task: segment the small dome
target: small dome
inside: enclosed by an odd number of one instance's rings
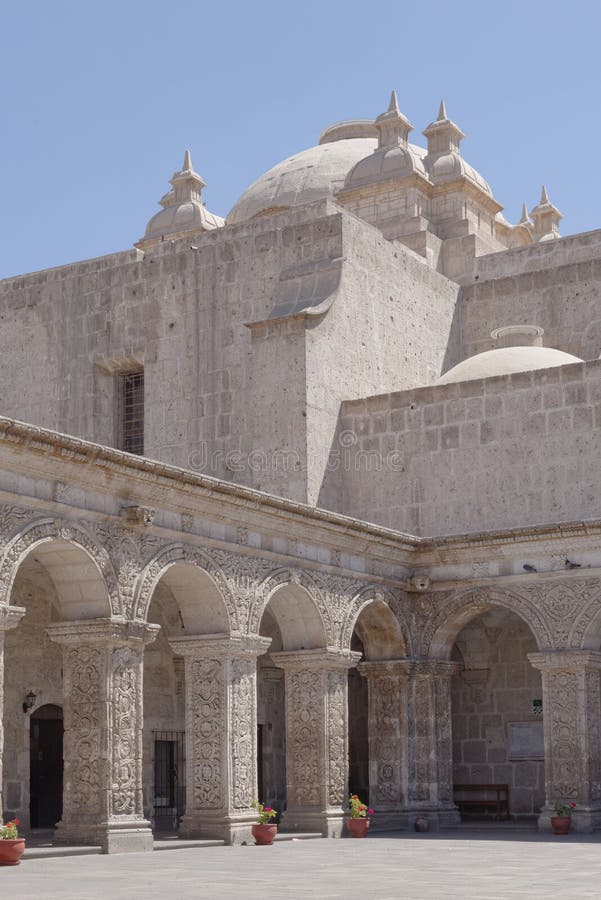
[[[430,177],[433,183],[438,184],[454,180],[462,176],[468,179],[490,196],[492,196],[491,188],[482,176],[456,152],[450,152],[426,161],[429,171]]]
[[[369,156],[357,163],[349,173],[345,182],[345,189],[352,189],[363,185],[395,178],[401,178],[418,172],[424,179],[428,177],[422,160],[426,152],[420,148],[410,145],[404,146],[396,146],[379,148]]]
[[[208,211],[200,201],[190,200],[176,205],[170,206],[158,212],[148,223],[144,237],[147,241],[182,232],[201,230],[211,230],[223,226],[224,220]]]
[[[214,230],[225,225],[224,220],[208,211],[202,201],[202,189],[206,185],[201,176],[193,169],[190,151],[186,150],[182,169],[174,174],[170,182],[172,189],[165,194],[159,202],[163,209],[152,217],[147,225],[144,236],[135,246],[145,250],[167,237],[176,237],[191,236],[199,232]]]
[[[468,358],[452,368],[436,381],[436,384],[445,384],[468,381],[509,374],[543,369],[581,362],[583,361],[575,356],[553,348],[530,346],[514,346],[487,351]]]
[[[319,145],[298,153],[279,163],[255,181],[242,195],[227,216],[227,224],[235,224],[247,221],[263,213],[280,210],[331,197],[343,187],[345,177],[351,168],[361,159],[368,155],[377,145],[377,138],[363,137],[329,140]]]

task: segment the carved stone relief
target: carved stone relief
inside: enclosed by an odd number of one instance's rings
[[[101,736],[102,718],[100,684],[106,679],[103,654],[97,647],[84,645],[79,647],[68,645],[65,649],[63,658],[64,666],[63,670],[65,705],[64,712],[65,723],[64,746],[64,801],[63,820],[92,819],[99,821],[102,813],[107,811],[101,809],[101,771],[102,747]]]
[[[142,657],[140,652],[128,647],[122,647],[112,650],[112,737],[111,812],[115,815],[142,815],[141,781],[142,751],[141,741],[142,733]]]
[[[347,719],[348,707],[347,700],[348,680],[347,671],[329,671],[326,676],[327,702],[327,741],[329,772],[328,787],[328,805],[333,806],[339,806],[346,802],[348,787],[348,730]]]
[[[188,783],[188,790],[191,794],[192,805],[198,809],[221,809],[224,805],[223,787],[224,781],[222,766],[226,763],[223,752],[223,744],[225,728],[225,696],[224,661],[217,659],[200,659],[186,658],[186,675],[187,707],[186,726],[187,758],[191,764],[192,784]]]
[[[286,727],[288,806],[319,806],[322,802],[323,769],[325,748],[323,743],[324,737],[323,706],[324,696],[323,673],[315,670],[295,671],[287,670],[285,686],[286,696]]]

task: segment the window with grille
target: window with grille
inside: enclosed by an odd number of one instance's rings
[[[140,455],[144,454],[144,374],[143,370],[126,373],[118,375],[120,392],[120,448],[125,451]]]

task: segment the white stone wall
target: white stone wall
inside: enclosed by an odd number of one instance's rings
[[[431,382],[458,354],[447,347],[458,289],[404,247],[389,244],[377,230],[341,211],[334,203],[324,203],[209,233],[191,241],[163,242],[145,254],[132,251],[7,280],[0,284],[0,349],[5,373],[0,413],[112,446],[117,439],[115,373],[134,365],[145,366],[146,456],[303,500],[317,501],[340,404],[344,399]],[[309,320],[271,322],[266,333],[254,339],[248,324],[267,320],[290,286],[298,283],[311,303],[311,277],[293,276],[339,259],[340,278],[332,280],[328,293],[335,300],[328,314]],[[272,457],[275,452],[294,453],[298,463],[282,475]]]
[[[354,437],[343,471],[343,512],[411,533],[438,535],[593,518],[599,514],[598,496],[601,489],[601,362],[593,362],[403,392],[345,404],[339,430]]]
[[[542,326],[545,330],[544,345],[566,351],[584,359],[597,359],[601,354],[601,315],[598,308],[601,295],[601,230],[482,257],[474,261],[474,281],[463,289],[462,303],[463,343],[462,354],[464,358],[497,346],[490,338],[491,329],[521,323]]]

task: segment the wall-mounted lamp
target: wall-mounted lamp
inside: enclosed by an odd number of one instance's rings
[[[27,694],[24,701],[22,705],[23,711],[25,713],[29,712],[34,706],[37,698],[35,693],[31,689]]]

